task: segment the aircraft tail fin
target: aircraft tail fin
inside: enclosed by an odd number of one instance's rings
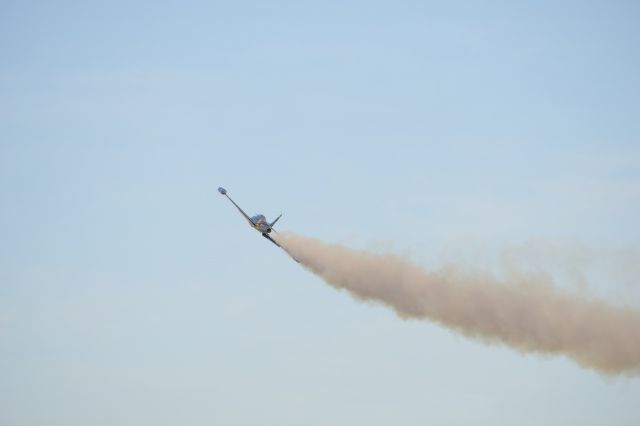
[[[280,214],[274,221],[269,224],[270,228],[272,228],[275,224],[282,216],[282,214]]]

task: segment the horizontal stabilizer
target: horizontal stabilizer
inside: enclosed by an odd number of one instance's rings
[[[282,214],[280,214],[274,221],[269,224],[270,227],[272,228],[275,224],[282,216]]]

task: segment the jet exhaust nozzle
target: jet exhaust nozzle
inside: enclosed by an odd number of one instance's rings
[[[227,191],[223,187],[219,187],[218,190],[220,194],[225,195],[226,195]]]

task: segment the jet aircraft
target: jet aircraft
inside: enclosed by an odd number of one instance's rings
[[[269,236],[276,222],[281,218],[282,214],[281,214],[272,222],[267,222],[265,216],[261,214],[257,214],[250,218],[228,195],[226,189],[219,187],[218,189],[219,193],[227,197],[244,217],[249,223],[251,227],[255,229],[262,234],[262,236],[269,240],[278,247],[282,247],[274,239]]]

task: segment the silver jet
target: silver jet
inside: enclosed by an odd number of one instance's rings
[[[269,240],[277,246],[280,247],[280,245],[272,238],[269,235],[273,229],[273,227],[283,214],[280,214],[273,222],[269,223],[266,219],[264,215],[260,214],[250,217],[227,195],[227,190],[219,186],[218,190],[221,194],[227,197],[234,205],[245,218],[249,222],[250,226],[260,232],[262,236]]]

